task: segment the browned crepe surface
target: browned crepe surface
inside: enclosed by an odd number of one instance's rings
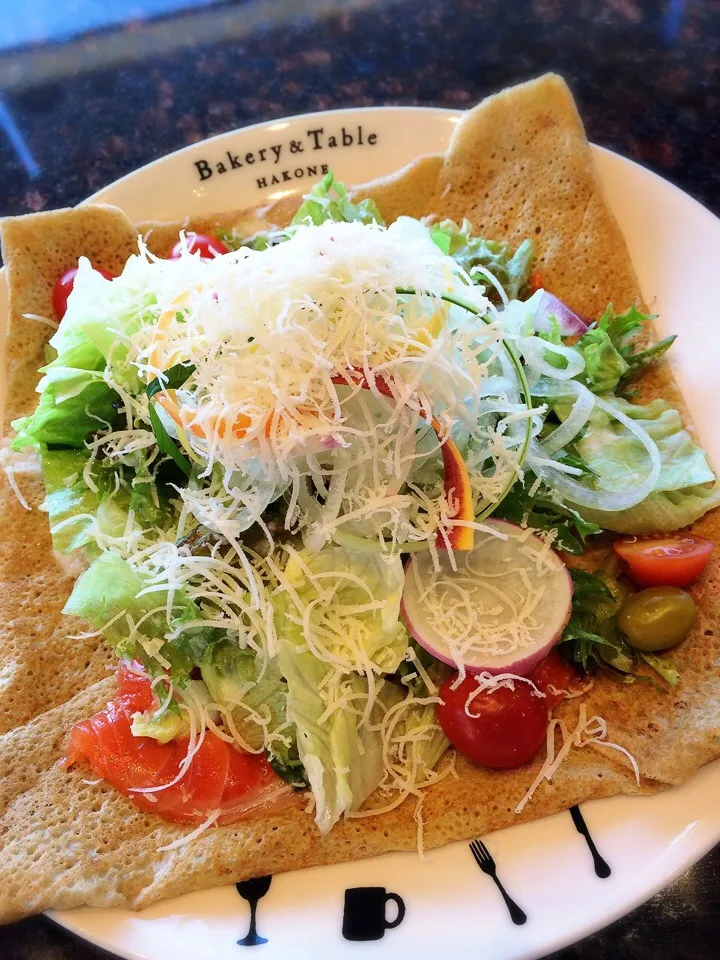
[[[96,638],[69,640],[68,635],[89,630],[86,624],[59,615],[74,581],[53,558],[46,515],[35,509],[26,512],[11,489],[4,471],[0,475],[0,733],[70,698],[73,694],[106,674],[105,666],[113,659]],[[24,319],[25,313],[53,319],[51,297],[55,281],[85,255],[97,266],[118,273],[137,246],[135,229],[119,209],[107,206],[94,206],[6,219],[2,225],[3,250],[10,293],[10,311],[6,344],[6,391],[4,433],[8,433],[10,420],[31,412],[38,398],[34,391],[40,375],[44,346],[53,329],[37,320]],[[19,472],[15,479],[29,505],[37,508],[45,497],[40,476]]]
[[[0,600],[0,618],[7,631],[0,643],[0,701],[7,731],[0,740],[0,921],[49,908],[84,904],[145,906],[160,898],[264,874],[416,847],[415,800],[383,816],[340,822],[326,838],[319,835],[311,816],[298,807],[273,817],[206,832],[188,846],[165,853],[157,849],[188,831],[140,812],[108,786],[84,783],[88,771],[63,772],[56,766],[73,723],[101,707],[113,691],[112,679],[101,679],[105,657],[95,641],[68,641],[66,635],[78,626],[61,627],[56,616],[72,581],[59,579],[42,513],[26,514],[3,487],[0,506],[12,524],[3,528],[4,587]],[[550,288],[584,314],[597,315],[610,299],[623,308],[641,297],[618,226],[605,204],[574,104],[562,80],[549,76],[486,100],[459,123],[447,157],[421,158],[403,172],[357,191],[375,198],[387,220],[401,214],[470,217],[476,231],[494,239],[534,238]],[[675,692],[660,693],[647,683],[626,687],[600,676],[584,701],[588,711],[606,719],[610,739],[632,751],[644,775],[639,788],[623,755],[602,746],[574,750],[550,784],[544,783],[519,818],[513,811],[540,767],[540,760],[519,770],[499,772],[475,769],[459,758],[456,772],[425,792],[422,813],[426,847],[485,833],[517,821],[538,818],[591,798],[655,790],[685,780],[696,768],[720,754],[720,643],[716,631],[720,616],[720,558],[713,558],[707,574],[693,590],[700,613],[698,624],[675,656],[683,680]],[[58,274],[84,252],[99,265],[110,266],[109,251],[127,250],[133,228],[114,211],[102,213],[87,207],[10,221],[3,230],[4,252],[10,268],[13,358],[29,372],[38,366],[41,328],[28,333],[22,312],[48,312],[47,293]],[[108,250],[88,251],[82,227],[75,233],[64,228],[68,217],[106,220]],[[667,367],[661,366],[644,382],[644,394],[670,397],[683,409]],[[144,225],[152,251],[163,256],[177,235],[178,226]],[[24,243],[38,243],[31,275],[19,272],[25,251],[15,238],[20,224]],[[714,512],[695,526],[700,533],[720,543],[720,518]],[[292,204],[258,214],[282,226],[292,214]],[[558,708],[571,724],[578,713],[577,700]],[[215,224],[208,218],[183,225],[203,232]],[[13,382],[10,403],[27,398]],[[53,614],[48,614],[46,589],[53,589]],[[17,534],[22,527],[32,530],[29,540]],[[59,254],[44,255],[42,244]]]

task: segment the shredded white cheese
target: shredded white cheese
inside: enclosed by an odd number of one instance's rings
[[[168,852],[182,847],[192,842],[213,825],[221,815],[223,811],[219,810],[213,810],[210,814],[198,827],[189,833],[178,838],[170,843],[157,848],[158,852]]]
[[[520,814],[543,781],[551,781],[560,766],[568,756],[573,746],[582,747],[589,745],[607,747],[618,751],[627,756],[639,786],[640,782],[639,768],[635,759],[626,748],[606,740],[607,734],[607,725],[605,720],[597,715],[587,719],[587,709],[585,704],[580,704],[577,725],[573,730],[569,730],[564,721],[553,717],[548,725],[547,738],[547,756],[530,788],[517,806],[515,812]],[[561,748],[556,752],[556,732],[561,733]]]

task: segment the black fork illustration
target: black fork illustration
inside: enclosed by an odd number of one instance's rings
[[[517,925],[523,925],[527,920],[527,915],[512,899],[507,893],[497,875],[497,868],[494,860],[484,843],[479,840],[473,840],[469,845],[474,858],[477,864],[484,873],[491,877],[501,893],[509,912],[512,921]]]
[[[237,891],[242,898],[248,901],[250,908],[250,925],[247,935],[242,939],[238,941],[238,945],[247,946],[253,946],[267,943],[267,939],[257,934],[256,925],[257,902],[268,892],[272,879],[271,875],[247,880],[236,884]]]

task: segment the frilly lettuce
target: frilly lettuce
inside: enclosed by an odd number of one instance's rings
[[[121,275],[110,281],[92,269],[86,258],[80,258],[79,267],[72,292],[68,300],[68,309],[58,330],[50,342],[58,354],[58,363],[66,352],[91,346],[102,359],[102,368],[109,367],[115,383],[135,394],[142,392],[144,386],[131,359],[130,339],[141,327],[156,322],[158,313],[155,284],[162,281],[162,273],[141,256],[130,257]]]
[[[652,493],[644,500],[633,508],[618,512],[593,510],[588,508],[582,508],[581,512],[586,519],[599,525],[605,529],[625,534],[638,535],[656,532],[673,532],[690,525],[703,516],[710,510],[720,505],[720,487],[716,481],[711,485],[694,485],[675,491]]]
[[[41,394],[39,403],[32,415],[14,421],[12,425],[17,434],[12,443],[13,449],[19,450],[27,446],[45,443],[81,448],[87,435],[116,419],[118,395],[102,378],[106,360],[93,345],[85,341],[59,350],[55,359],[40,370],[45,374],[37,389]],[[59,337],[57,333],[51,343]]]
[[[41,450],[41,464],[46,493],[43,509],[47,511],[54,549],[62,553],[68,553],[83,546],[90,555],[97,553],[95,531],[117,538],[123,534],[127,522],[129,499],[127,495],[108,497],[101,501],[100,494],[90,489],[82,477],[90,456],[83,450],[49,450],[43,446]]]
[[[676,530],[690,524],[720,503],[720,485],[703,452],[683,428],[679,413],[663,400],[657,399],[644,406],[635,405],[618,398],[605,398],[609,404],[637,422],[657,444],[661,459],[661,471],[654,490],[643,502],[627,510],[616,512],[600,511],[584,508],[578,510],[585,519],[617,532],[633,534]],[[613,492],[622,490],[637,483],[647,470],[647,454],[642,444],[617,421],[597,408],[592,415],[584,437],[576,443],[577,452],[587,466],[596,476],[596,487]]]
[[[586,366],[582,379],[593,392],[599,394],[614,392],[649,366],[662,358],[677,337],[670,336],[644,350],[637,351],[633,339],[653,317],[642,313],[634,306],[622,314],[616,314],[611,303],[598,322],[591,327],[578,341],[577,348],[585,358]]]
[[[444,254],[452,256],[476,282],[487,287],[487,295],[492,298],[496,296],[495,289],[486,276],[485,270],[492,274],[502,287],[510,300],[518,298],[527,285],[534,261],[534,250],[531,240],[524,240],[513,253],[509,243],[487,240],[471,235],[472,224],[466,218],[460,226],[451,220],[447,219],[432,226],[430,232],[431,237]]]
[[[114,462],[98,460],[92,462],[92,481],[97,490],[91,489],[85,479],[85,471],[90,461],[90,454],[84,450],[56,450],[40,444],[40,457],[46,496],[42,509],[47,511],[54,549],[65,554],[82,547],[89,558],[98,554],[98,540],[102,544],[105,538],[121,538],[126,530],[130,511],[139,527],[157,526],[162,529],[173,523],[176,512],[163,493],[156,490],[141,451],[135,451],[126,458],[131,461],[132,471]]]
[[[312,189],[306,196],[291,222],[291,227],[307,223],[319,225],[327,221],[372,223],[385,224],[375,204],[371,199],[366,199],[354,204],[347,196],[347,190],[344,184],[336,180],[332,172],[328,172]]]
[[[193,667],[205,658],[209,645],[219,640],[220,632],[211,628],[194,625],[202,616],[202,612],[183,589],[177,589],[169,599],[167,585],[155,586],[129,563],[111,552],[105,552],[78,578],[62,613],[82,617],[102,632],[120,658],[140,660],[152,676],[162,673],[162,664],[155,653],[169,664],[169,674],[173,681],[182,684],[187,681]],[[170,600],[171,620],[167,619],[167,601]],[[140,594],[151,586],[150,592]]]
[[[637,350],[635,339],[648,321],[654,319],[654,315],[645,315],[634,306],[622,314],[616,314],[611,303],[598,322],[597,328],[607,334],[608,338],[628,367],[621,377],[623,383],[633,379],[649,366],[661,359],[676,339],[675,335],[667,337],[644,350]]]
[[[13,425],[18,434],[13,443],[14,449],[41,442],[80,448],[88,434],[116,420],[120,398],[107,379],[119,387],[138,394],[142,388],[137,369],[129,359],[130,337],[144,324],[156,320],[155,294],[149,285],[148,263],[141,257],[131,257],[120,277],[110,281],[92,268],[84,256],[80,261],[74,285],[62,323],[49,342],[56,357],[40,370],[44,375],[37,388],[41,396],[37,409],[31,416],[15,421]],[[111,376],[106,379],[106,368],[110,368]]]

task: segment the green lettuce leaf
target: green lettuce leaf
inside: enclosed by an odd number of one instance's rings
[[[130,510],[140,527],[158,527],[161,531],[173,525],[177,512],[175,506],[163,492],[158,493],[155,479],[150,473],[140,450],[128,455],[129,463],[123,464],[100,460],[92,461],[91,477],[97,490],[91,489],[86,482],[84,472],[90,460],[90,454],[85,450],[52,449],[43,444],[40,448],[41,467],[46,493],[43,508],[48,514],[54,549],[64,554],[83,547],[86,556],[92,558],[98,555],[98,537],[121,537],[125,531]]]
[[[626,368],[620,375],[618,382],[621,387],[642,372],[649,366],[660,360],[675,341],[676,336],[670,336],[644,350],[637,350],[635,339],[649,321],[655,319],[654,315],[646,315],[633,306],[625,314],[615,314],[613,306],[610,303],[596,326],[590,329],[589,334],[597,333],[599,338],[604,334],[611,347],[616,351],[617,356],[613,357],[607,347],[604,348],[605,358],[614,372],[621,367],[620,361],[626,364]],[[598,365],[597,376],[602,379],[602,369]]]
[[[606,398],[609,404],[636,421],[656,443],[661,457],[661,471],[654,490],[642,503],[627,510],[616,512],[579,508],[578,512],[588,521],[596,523],[604,528],[624,533],[644,533],[676,530],[693,522],[720,502],[720,485],[703,452],[683,427],[679,413],[663,400],[657,399],[644,406],[634,405],[619,398]],[[595,409],[583,438],[576,443],[577,452],[596,477],[595,487],[613,492],[624,490],[639,482],[648,470],[648,457],[643,445],[625,427],[602,410]]]
[[[356,222],[385,224],[374,202],[369,198],[354,204],[347,196],[347,189],[343,183],[335,179],[332,172],[328,172],[303,199],[302,203],[288,227],[284,229],[260,231],[250,236],[242,236],[234,230],[218,231],[218,238],[232,250],[246,247],[258,251],[262,251],[285,241],[291,237],[298,226],[305,224],[319,225],[329,220],[335,222]]]
[[[344,184],[334,179],[333,173],[329,172],[306,196],[291,222],[291,227],[307,223],[319,225],[328,220],[336,222],[348,222],[377,223],[384,226],[384,222],[375,204],[371,199],[366,199],[354,204],[347,196],[347,190]]]
[[[519,299],[526,288],[534,264],[534,249],[531,240],[524,240],[514,252],[507,242],[491,241],[471,235],[472,225],[466,218],[460,226],[451,220],[447,219],[431,227],[430,236],[442,252],[453,257],[476,282],[488,287],[487,294],[492,300],[498,298],[494,287],[483,274],[483,270],[490,272],[503,288],[509,300]]]
[[[672,657],[656,655],[645,651],[639,653],[640,658],[661,676],[673,689],[680,681],[680,676]]]
[[[592,573],[571,567],[570,572],[574,587],[571,617],[564,631],[559,649],[566,657],[586,670],[600,668],[608,670],[621,682],[628,683],[645,680],[657,685],[652,677],[638,672],[641,661],[650,667],[673,688],[681,679],[671,658],[662,657],[632,648],[618,627],[616,619],[622,605],[631,592],[625,583],[616,579],[602,568]]]
[[[47,511],[54,549],[65,554],[84,546],[88,555],[97,555],[96,531],[112,537],[120,537],[125,529],[128,515],[129,497],[123,490],[113,496],[91,490],[83,478],[83,472],[89,460],[89,454],[81,450],[48,450],[44,444],[41,448],[41,465],[46,494],[43,509]],[[101,480],[95,472],[95,481]]]
[[[578,568],[569,568],[574,588],[572,603],[571,617],[563,633],[560,649],[568,658],[586,670],[593,666],[610,667],[632,680],[633,664],[632,652],[616,626],[616,616],[624,598],[624,592],[618,583],[600,570],[592,574]]]
[[[105,361],[101,354],[89,343],[61,354],[41,370],[45,374],[38,387],[41,397],[32,415],[14,421],[12,425],[17,434],[12,443],[12,448],[16,450],[43,443],[75,448],[82,448],[88,435],[117,419],[119,396],[102,378]]]
[[[85,258],[80,258],[78,273],[68,303],[68,308],[62,323],[50,342],[59,355],[56,364],[60,362],[66,351],[76,348],[85,350],[90,344],[111,372],[113,381],[136,396],[144,390],[144,384],[131,358],[130,339],[141,327],[156,322],[159,313],[154,285],[158,278],[157,271],[143,258],[136,256],[129,259],[121,275],[109,282],[93,269]]]
[[[586,520],[597,523],[605,529],[632,535],[639,535],[657,532],[673,532],[690,525],[703,516],[710,510],[720,505],[720,486],[717,482],[711,485],[701,485],[691,486],[675,491],[652,493],[639,504],[632,508],[622,511],[600,511],[582,507],[581,512]]]
[[[291,554],[284,573],[303,609],[298,610],[290,591],[282,593],[276,600],[280,671],[287,681],[287,716],[296,726],[298,754],[316,801],[316,823],[325,834],[345,811],[357,809],[381,781],[384,770],[381,738],[378,727],[384,706],[403,697],[399,688],[382,680],[377,674],[397,670],[408,646],[408,635],[399,617],[404,575],[400,559],[388,564],[376,555],[355,552],[333,545],[314,553]],[[362,712],[370,696],[374,697],[369,723],[362,723]],[[353,705],[355,709],[331,708],[338,701]],[[320,659],[311,648],[318,643],[317,651],[329,659]],[[303,621],[303,612],[310,608],[307,627]],[[370,692],[368,676],[373,678],[374,695]],[[334,672],[333,663],[344,664]]]
[[[136,737],[148,737],[156,740],[161,744],[165,744],[178,737],[187,735],[190,729],[189,724],[183,715],[168,708],[161,712],[149,711],[145,713],[136,712],[133,716],[131,726],[131,734]]]
[[[611,393],[616,390],[621,379],[629,369],[629,365],[614,346],[610,337],[606,331],[598,327],[590,330],[580,338],[576,345],[576,349],[582,354],[586,364],[582,379],[591,391],[597,394]]]
[[[327,716],[328,704],[321,691],[328,692],[326,681],[331,665],[313,655],[307,648],[302,628],[291,619],[288,600],[284,598],[278,605],[278,621],[280,645],[279,664],[288,686],[288,716],[295,724],[299,757],[315,799],[315,819],[321,833],[327,833],[345,812],[358,809],[380,782],[384,771],[381,736],[378,728],[382,713],[379,703],[373,710],[370,724],[363,726],[356,712],[340,707]],[[338,680],[332,692],[339,698],[353,698],[348,701],[362,709],[369,693],[368,679],[355,673],[347,673]],[[377,678],[376,687],[396,692],[397,700],[401,695],[397,689]]]
[[[202,677],[210,693],[211,700],[231,709],[234,722],[244,740],[255,750],[264,743],[263,727],[258,721],[258,716],[266,723],[268,732],[272,734],[283,726],[282,736],[294,741],[294,731],[287,726],[287,685],[282,677],[277,659],[270,660],[263,671],[261,661],[253,651],[247,648],[243,649],[228,638],[208,648],[208,654],[200,664]],[[278,752],[284,753],[283,745],[281,740],[278,744]]]
[[[439,725],[436,704],[417,702],[410,692],[406,698],[407,706],[400,709],[400,719],[393,729],[392,756],[393,770],[398,788],[402,789],[404,783],[421,783],[427,780],[442,756],[450,746],[450,742]],[[402,748],[398,750],[398,744],[402,744]]]
[[[180,710],[178,703],[175,699],[165,700],[165,689],[162,685],[160,689],[164,702],[155,709],[143,713],[137,712],[133,715],[131,729],[133,735],[139,737],[150,737],[161,743],[166,743],[178,737],[188,735],[190,731],[190,724],[186,713]],[[195,699],[205,707],[212,701],[206,686],[203,682],[190,679],[183,685],[183,689],[191,691]]]
[[[82,617],[102,632],[120,658],[140,660],[153,677],[164,671],[155,651],[170,665],[169,672],[173,681],[182,685],[187,681],[194,666],[205,659],[210,645],[222,638],[221,631],[194,625],[202,616],[202,610],[179,588],[172,596],[171,618],[168,623],[166,612],[168,597],[167,587],[153,588],[151,592],[138,595],[152,584],[124,560],[110,551],[100,555],[78,579],[62,613]]]
[[[140,257],[131,257],[121,276],[110,282],[93,269],[84,256],[80,262],[64,320],[49,342],[56,357],[40,370],[44,375],[37,388],[41,397],[35,413],[12,424],[18,433],[13,443],[15,450],[38,442],[81,448],[87,436],[104,424],[111,424],[116,420],[120,403],[119,395],[103,378],[108,367],[113,383],[138,395],[144,387],[130,357],[130,337],[144,324],[154,322],[157,316],[156,297],[150,282],[155,276],[148,273],[148,264]]]
[[[493,513],[494,517],[536,530],[555,531],[554,547],[574,555],[580,555],[585,552],[587,537],[603,532],[599,525],[581,516],[576,509],[560,503],[553,497],[550,489],[544,483],[537,486],[537,482],[532,474],[528,472],[524,478],[516,482],[509,493]]]
[[[285,573],[301,602],[314,607],[308,623],[311,632],[320,624],[323,641],[333,656],[343,661],[347,669],[365,673],[370,665],[378,672],[391,673],[397,670],[408,646],[408,634],[400,618],[400,605],[404,583],[404,571],[399,556],[389,562],[377,554],[351,550],[338,545],[329,545],[315,553],[305,550],[289,558]],[[369,604],[377,605],[372,610],[362,609]],[[314,579],[308,579],[306,571],[310,572]]]

